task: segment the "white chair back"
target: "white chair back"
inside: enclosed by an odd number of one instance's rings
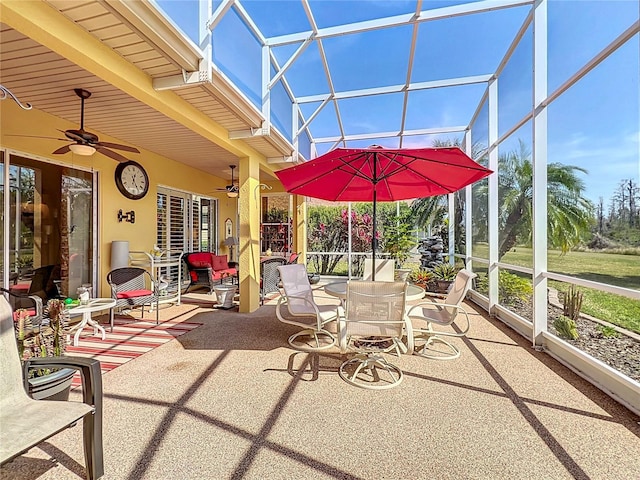
[[[19,357],[14,327],[12,312],[10,305],[4,297],[0,295],[0,365],[2,365],[2,375],[0,375],[0,390],[2,394],[0,401],[0,405],[5,403],[12,404],[18,399],[24,399],[28,398],[23,386],[22,366]]]
[[[455,279],[443,303],[449,305],[460,305],[466,296],[471,287],[472,280],[478,275],[462,268],[457,274]],[[447,312],[451,321],[453,321],[459,310],[453,307],[443,307],[443,311]]]
[[[306,314],[315,315],[316,313],[312,305],[314,303],[313,292],[308,279],[306,268],[304,264],[290,264],[277,267],[280,273],[281,282],[285,295],[289,299],[287,304],[289,312],[293,315],[304,315]]]
[[[403,333],[407,284],[403,282],[385,282],[377,281],[349,281],[347,285],[347,292],[345,322],[347,336],[376,336],[401,339]]]
[[[395,261],[387,259],[376,259],[375,264],[375,281],[392,282],[394,281],[395,267]],[[364,268],[363,281],[369,281],[373,280],[372,276],[373,268],[373,259],[364,259]]]

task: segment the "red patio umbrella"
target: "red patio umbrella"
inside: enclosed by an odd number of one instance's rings
[[[375,145],[367,148],[338,148],[310,161],[276,172],[279,179],[288,192],[331,201],[373,202],[373,227],[374,233],[372,242],[373,260],[375,264],[376,243],[375,237],[376,225],[376,201],[394,201],[433,196],[455,192],[489,175],[492,171],[478,164],[457,147],[406,148],[400,149],[386,148]],[[375,265],[374,264],[373,277],[375,281]]]

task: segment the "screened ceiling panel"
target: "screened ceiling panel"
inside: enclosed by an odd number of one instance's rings
[[[346,36],[332,37],[322,41],[324,45],[336,90],[340,91],[360,89],[402,84],[406,82],[413,26],[406,26],[362,32]],[[371,55],[370,52],[385,52],[380,55]]]
[[[291,131],[285,96],[300,107],[304,118],[300,124],[308,128],[314,143],[352,145],[357,141],[367,142],[375,134],[384,139],[396,137],[396,143],[405,144],[399,137],[410,136],[412,145],[424,136],[449,134],[469,125],[490,79],[494,75],[532,10],[533,2],[510,0],[499,2],[488,0],[335,1],[315,0],[258,1],[234,0],[216,22],[213,31],[213,60],[260,109],[271,108],[271,118],[275,128],[295,142],[295,132]],[[262,79],[262,46],[269,47],[272,63],[269,78]],[[272,88],[270,106],[263,97],[261,81]]]
[[[448,126],[456,126],[467,125],[482,97],[486,89],[486,83],[465,85],[411,91],[409,95],[405,128],[410,130]]]

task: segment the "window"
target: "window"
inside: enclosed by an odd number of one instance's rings
[[[203,251],[217,251],[217,215],[216,200],[165,188],[159,186],[157,197],[157,246],[164,250]]]

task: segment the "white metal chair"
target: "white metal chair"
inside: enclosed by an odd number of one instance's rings
[[[442,337],[464,337],[470,328],[468,313],[461,304],[471,287],[472,281],[477,275],[463,268],[458,273],[446,297],[443,302],[423,302],[411,307],[408,313],[412,327],[412,338],[408,345],[411,352],[426,358],[442,360],[451,360],[460,357],[460,350]],[[453,329],[454,323],[460,314],[464,317],[467,325],[463,328]],[[451,327],[451,331],[433,330],[433,324],[442,327]],[[444,345],[444,349],[438,349],[436,344]],[[423,345],[412,345],[424,341]]]
[[[356,352],[356,356],[344,362],[339,369],[339,376],[349,384],[368,389],[387,389],[398,385],[402,380],[403,374],[400,368],[388,362],[383,354],[393,352],[399,356],[406,351],[402,338],[405,327],[410,330],[405,313],[407,282],[353,281],[349,281],[347,285],[347,296],[344,314],[339,318],[339,343],[341,352],[346,353],[352,351]]]
[[[375,281],[380,281],[393,282],[395,273],[395,261],[387,259],[376,259],[375,264]],[[373,270],[373,259],[364,259],[364,271],[362,281],[369,281],[373,280],[372,276]]]
[[[102,381],[99,360],[71,356],[31,358],[21,366],[16,340],[11,310],[7,301],[0,295],[0,364],[2,368],[0,379],[0,456],[0,464],[4,464],[63,430],[73,426],[82,419],[83,429],[86,479],[99,479],[104,474],[102,436]],[[83,393],[83,402],[33,400],[26,394],[28,371],[33,368],[56,368],[76,368],[82,371]]]
[[[338,315],[338,305],[319,305],[315,302],[312,289],[309,281],[305,265],[301,264],[291,264],[278,266],[281,281],[282,295],[278,301],[276,308],[276,316],[281,322],[302,327],[303,330],[289,337],[288,342],[292,347],[301,350],[323,350],[333,347],[336,342],[335,336],[325,329],[326,324],[336,320]],[[285,306],[287,314],[283,311]]]

